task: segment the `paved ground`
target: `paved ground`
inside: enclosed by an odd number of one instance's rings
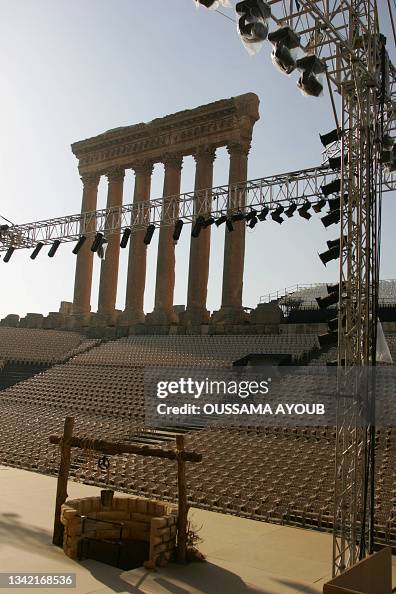
[[[0,572],[75,572],[77,576],[77,589],[49,588],[17,590],[23,594],[63,594],[107,594],[112,592],[138,594],[314,594],[322,592],[322,585],[329,577],[331,553],[331,535],[287,527],[282,527],[196,509],[191,510],[192,523],[201,528],[200,534],[204,541],[199,547],[207,557],[207,562],[191,564],[183,567],[172,564],[166,568],[153,572],[142,569],[127,572],[93,561],[75,562],[67,558],[62,551],[51,544],[51,538],[56,482],[54,478],[16,469],[0,467]],[[70,482],[68,495],[72,498],[96,494],[100,489]],[[0,594],[15,592],[15,589],[0,589]]]

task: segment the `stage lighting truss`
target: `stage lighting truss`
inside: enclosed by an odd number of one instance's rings
[[[95,229],[101,229],[107,239],[114,234],[123,234],[125,230],[146,230],[149,223],[158,228],[161,224],[174,227],[179,218],[186,223],[193,223],[198,216],[205,216],[205,223],[214,219],[217,226],[219,219],[224,223],[227,217],[240,212],[241,196],[246,205],[243,211],[245,218],[252,209],[257,211],[258,221],[264,220],[263,209],[275,210],[279,204],[284,206],[286,215],[289,208],[295,204],[299,209],[307,199],[311,201],[313,211],[323,198],[321,188],[335,179],[335,173],[327,166],[323,166],[250,180],[243,184],[219,186],[209,190],[195,191],[172,196],[167,200],[159,199],[90,212],[14,226],[0,234],[0,252],[6,252],[11,245],[16,249],[28,248],[33,249],[39,241],[50,247],[56,239],[62,242],[77,242],[82,235],[93,241],[96,233]],[[396,190],[396,176],[383,172],[383,188],[385,192]],[[174,206],[176,200],[180,206],[176,215]],[[212,203],[211,213],[208,213],[207,203]]]

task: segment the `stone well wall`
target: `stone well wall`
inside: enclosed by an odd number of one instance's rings
[[[83,527],[84,522],[84,536],[95,538],[118,539],[120,531],[118,526],[102,523],[86,521],[83,517],[100,520],[119,522],[123,524],[123,538],[137,539],[149,542],[150,546],[149,558],[144,565],[149,568],[153,568],[157,565],[164,565],[169,561],[176,546],[177,524],[177,506],[163,502],[133,497],[114,497],[111,507],[103,507],[100,496],[81,499],[71,500],[62,505],[61,514],[61,521],[64,526],[64,541],[63,546],[65,554],[72,558],[77,558],[79,541],[82,537]]]

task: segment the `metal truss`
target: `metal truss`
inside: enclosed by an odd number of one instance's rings
[[[376,364],[376,336],[378,299],[381,203],[384,186],[381,171],[381,149],[384,136],[395,131],[395,70],[389,61],[385,46],[385,39],[379,32],[377,1],[373,0],[301,0],[297,2],[282,0],[269,1],[274,19],[280,26],[288,25],[301,36],[301,47],[308,53],[314,53],[326,63],[330,91],[341,96],[340,127],[342,134],[341,144],[331,146],[330,151],[341,156],[341,244],[339,298],[339,368],[341,375],[338,403],[333,552],[333,575],[340,573],[373,550],[374,496],[374,454],[375,428],[373,423],[367,427],[362,422],[362,415],[369,410],[375,412],[375,391],[367,380],[365,369]],[[352,386],[353,397],[346,398],[343,394],[346,385],[350,395]]]
[[[321,187],[338,175],[327,166],[320,166],[304,170],[289,172],[248,181],[234,186],[225,185],[198,192],[190,192],[174,196],[126,205],[119,208],[105,209],[13,226],[0,233],[0,252],[5,251],[11,246],[17,249],[34,248],[40,241],[47,246],[57,240],[64,242],[76,241],[81,235],[92,238],[98,230],[109,236],[127,228],[136,229],[146,228],[148,224],[158,225],[163,224],[173,225],[179,218],[186,222],[191,222],[200,215],[218,217],[225,214],[229,215],[239,210],[240,196],[246,195],[246,206],[242,210],[246,213],[252,210],[259,210],[266,206],[271,210],[280,204],[287,205],[293,202],[300,206],[308,199],[313,206],[322,196]],[[384,188],[390,191],[396,189],[396,176],[384,173]],[[176,202],[180,208],[175,208]]]

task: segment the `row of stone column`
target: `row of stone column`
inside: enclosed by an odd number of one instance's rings
[[[209,313],[206,306],[209,267],[211,227],[202,228],[198,237],[191,238],[187,301],[187,307],[180,321],[174,311],[173,302],[175,279],[175,243],[173,239],[174,226],[161,224],[159,234],[154,311],[145,317],[143,309],[146,278],[146,257],[147,247],[144,242],[145,229],[133,229],[130,239],[125,309],[120,323],[131,325],[144,322],[154,324],[173,324],[179,321],[191,325],[209,322]],[[234,231],[226,234],[225,243],[221,310],[215,314],[216,322],[226,321],[239,322],[243,316],[242,301],[244,258],[245,225],[243,221],[234,223]],[[117,293],[120,242],[120,233],[114,233],[108,237],[106,256],[101,265],[97,321],[97,325],[112,325],[117,321],[115,308]],[[84,324],[89,319],[93,264],[93,253],[90,248],[90,242],[85,242],[77,255],[73,308],[73,314]],[[213,184],[213,166],[216,150],[214,146],[198,147],[194,155],[196,163],[195,190],[197,194],[194,209],[201,215],[210,217],[212,197],[209,192],[198,194],[200,190],[211,188]],[[177,197],[180,193],[181,175],[183,155],[171,154],[164,157],[163,213],[171,209],[174,220],[178,219],[179,205]],[[151,181],[154,162],[149,160],[140,160],[131,165],[135,173],[134,204],[150,201]],[[229,185],[246,181],[249,144],[234,143],[227,146],[230,157]],[[125,169],[117,167],[108,172],[107,208],[117,208],[122,206]],[[82,176],[83,185],[82,214],[96,210],[100,174],[87,174]],[[238,194],[239,206],[244,206],[244,192]]]

